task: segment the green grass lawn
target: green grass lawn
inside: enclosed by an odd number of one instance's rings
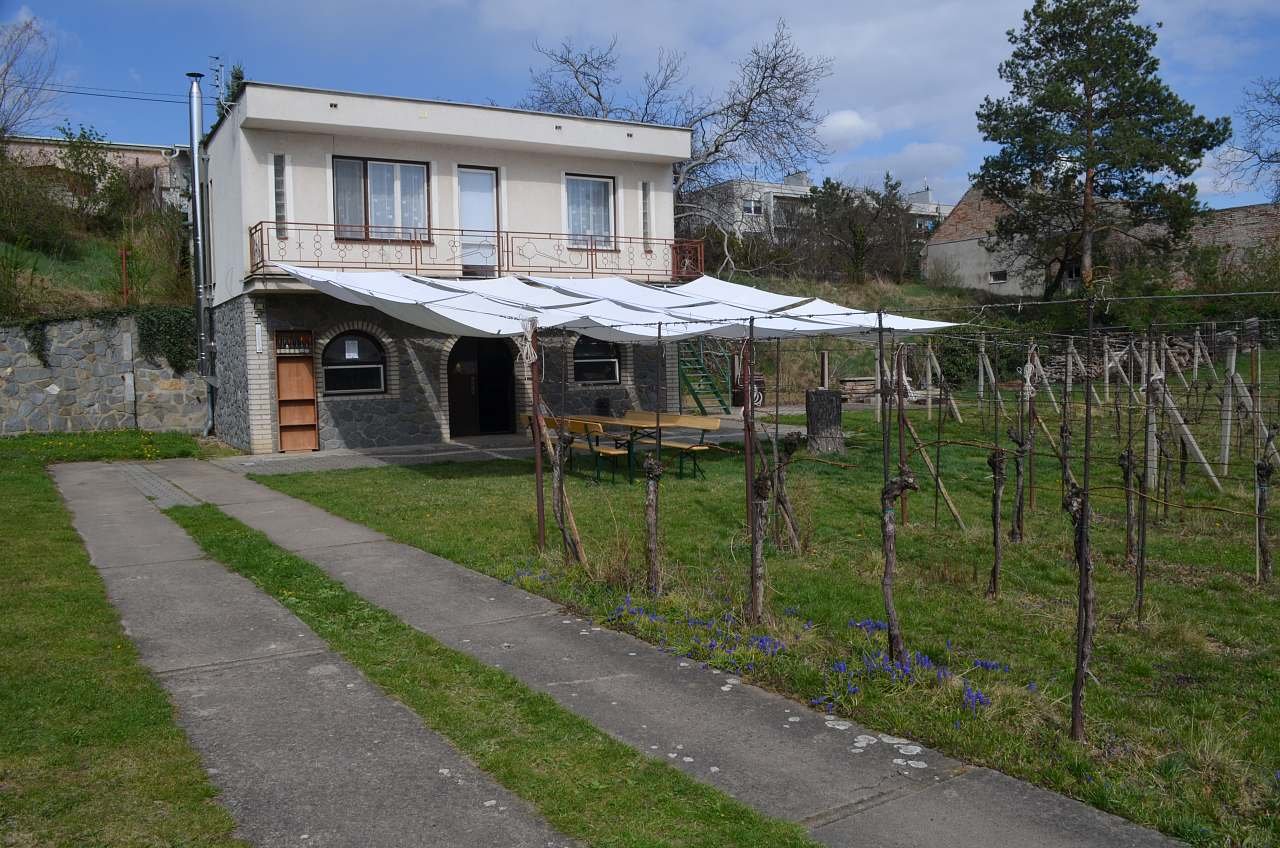
[[[390,536],[523,586],[643,636],[864,722],[879,731],[908,735],[956,756],[1023,777],[1200,845],[1265,845],[1280,838],[1280,591],[1254,585],[1252,518],[1229,512],[1175,509],[1151,523],[1147,623],[1140,629],[1132,618],[1133,574],[1123,566],[1123,501],[1113,423],[1099,415],[1094,471],[1098,633],[1087,702],[1089,744],[1066,740],[1074,648],[1076,574],[1071,562],[1071,528],[1060,507],[1056,463],[1039,438],[1036,509],[1028,517],[1028,542],[1006,546],[1002,594],[996,602],[983,599],[990,562],[990,476],[983,447],[948,446],[942,458],[946,480],[970,528],[960,532],[941,507],[935,529],[932,484],[916,461],[923,491],[909,498],[910,523],[899,532],[898,608],[909,648],[952,673],[940,681],[932,668],[905,679],[865,670],[884,647],[873,622],[885,618],[880,593],[879,430],[867,412],[847,416],[852,445],[841,466],[798,461],[789,478],[809,549],[802,555],[769,550],[769,622],[753,632],[722,618],[742,609],[748,566],[741,460],[727,453],[707,462],[707,480],[663,478],[661,525],[670,592],[659,600],[644,598],[643,487],[593,483],[581,474],[570,477],[569,489],[590,562],[588,569],[565,569],[554,550],[541,560],[535,553],[531,462],[509,461],[368,469],[258,478],[261,482],[383,531]],[[1186,497],[1191,504],[1215,504],[1247,513],[1253,503],[1242,456],[1223,495],[1215,498],[1192,465]],[[963,428],[948,422],[946,440],[989,442],[975,412]],[[774,656],[745,645],[744,637],[768,634],[786,646]],[[992,703],[972,709],[965,705],[964,688],[979,689]],[[1011,462],[1005,500],[1006,528],[1014,491]],[[926,440],[936,435],[920,414],[916,424]]]
[[[187,435],[126,432],[0,438],[0,610],[0,834],[0,845],[10,846],[242,846],[230,836],[234,825],[229,813],[212,801],[215,793],[181,730],[174,723],[173,709],[164,692],[140,664],[45,467],[49,462],[150,459],[197,454],[197,443]]]
[[[167,510],[210,555],[246,577],[285,606],[389,694],[403,702],[499,782],[534,805],[561,832],[602,848],[638,846],[816,846],[799,826],[768,819],[710,787],[611,738],[544,695],[535,693],[507,673],[446,647],[346,589],[314,565],[275,546],[265,536],[209,505]],[[498,714],[503,721],[480,720]]]

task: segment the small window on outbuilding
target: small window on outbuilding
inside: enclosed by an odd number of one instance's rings
[[[334,337],[325,347],[322,354],[322,363],[325,394],[371,394],[384,392],[386,385],[385,375],[386,359],[382,345],[370,335],[358,332],[345,332]]]
[[[585,336],[581,336],[575,345],[573,353],[573,378],[575,382],[593,384],[616,384],[620,382],[620,353],[617,345]]]
[[[1003,270],[989,272],[989,282],[995,284],[1006,283],[1008,280],[1008,272],[1004,270]]]

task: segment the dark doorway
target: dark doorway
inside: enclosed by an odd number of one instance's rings
[[[448,366],[448,393],[451,437],[458,437],[515,432],[514,359],[511,344],[505,340],[462,337],[455,342],[450,354]]]

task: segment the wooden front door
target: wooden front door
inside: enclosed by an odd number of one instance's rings
[[[503,339],[458,338],[450,354],[448,372],[449,415],[451,436],[456,437],[515,432],[514,359],[510,344]]]
[[[311,352],[311,333],[297,331],[281,332],[276,335],[278,415],[280,451],[309,451],[318,449],[318,423],[314,363]]]

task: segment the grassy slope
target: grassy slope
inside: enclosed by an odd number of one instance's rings
[[[195,755],[173,720],[173,710],[163,691],[140,665],[45,468],[45,463],[82,460],[156,458],[194,454],[195,441],[183,435],[124,432],[57,436],[28,436],[0,439],[0,610],[0,817],[0,842],[7,846],[67,845],[84,846],[229,846],[243,844],[230,838],[233,822],[226,811],[212,802],[214,793]]]
[[[277,547],[264,536],[210,505],[172,508],[169,512],[207,551],[282,603],[381,687],[419,713],[423,719],[507,787],[533,804],[557,828],[594,846],[814,846],[799,827],[767,819],[717,791],[610,738],[545,695],[535,693],[508,674],[448,648],[349,591],[312,564]],[[502,715],[497,723],[477,717]]]
[[[879,430],[866,414],[849,417],[856,436],[845,467],[800,462],[791,472],[792,492],[812,547],[805,557],[770,552],[771,621],[767,629],[788,647],[772,659],[745,648],[726,653],[745,633],[687,624],[689,614],[708,620],[741,606],[748,554],[742,522],[741,462],[731,456],[708,462],[708,480],[663,480],[663,532],[672,592],[655,605],[641,599],[643,582],[642,487],[571,479],[570,491],[593,568],[591,573],[567,572],[534,556],[529,463],[513,462],[374,469],[260,478],[263,482],[411,543],[606,618],[622,604],[627,593],[665,618],[623,614],[617,624],[805,698],[831,697],[835,709],[883,731],[912,735],[953,754],[1016,774],[1199,844],[1270,844],[1280,837],[1280,646],[1280,591],[1253,587],[1252,521],[1229,513],[1198,511],[1157,521],[1152,527],[1148,625],[1140,630],[1127,613],[1133,597],[1132,574],[1122,567],[1122,492],[1117,491],[1116,446],[1098,438],[1095,487],[1099,631],[1088,702],[1090,746],[1077,746],[1064,739],[1073,656],[1075,574],[1070,562],[1070,528],[1059,507],[1055,465],[1040,440],[1038,505],[1028,522],[1030,542],[1007,547],[1003,596],[993,603],[981,598],[990,564],[990,485],[984,450],[953,447],[943,453],[948,483],[970,525],[967,533],[954,528],[943,508],[939,529],[932,529],[932,493],[912,496],[911,525],[901,534],[898,599],[909,648],[924,652],[993,698],[990,708],[967,710],[956,679],[939,686],[929,673],[910,683],[858,674],[864,653],[877,653],[884,642],[848,622],[884,618],[879,587]],[[946,438],[983,440],[974,420],[966,429],[949,423]],[[1231,482],[1229,505],[1249,509],[1249,490]],[[1009,664],[1009,672],[973,668],[975,658]],[[1210,502],[1192,468],[1190,498]],[[835,673],[836,660],[845,660],[853,674]],[[1014,497],[1011,467],[1005,511]]]

